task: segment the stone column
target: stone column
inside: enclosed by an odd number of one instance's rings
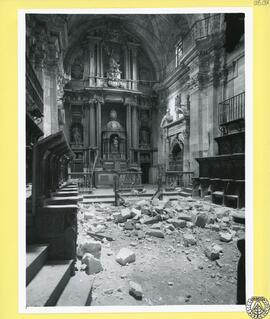
[[[131,162],[132,157],[132,153],[130,149],[132,144],[131,137],[131,108],[130,104],[127,104],[126,107],[126,123],[127,141],[127,157]]]
[[[89,79],[89,86],[91,87],[95,86],[95,80],[94,75],[95,77],[95,43],[94,41],[90,41],[89,46],[89,63],[90,67],[89,74],[90,78]]]
[[[91,101],[89,103],[89,124],[90,122],[89,135],[90,147],[95,147],[96,145],[96,126],[95,109],[94,103],[95,102]]]
[[[129,89],[130,89],[130,81],[129,83],[130,77],[130,69],[129,71],[130,61],[129,49],[127,46],[124,48],[124,52],[125,68],[125,79],[127,80],[127,84],[126,88]]]
[[[133,90],[137,90],[138,87],[137,82],[138,78],[137,63],[137,47],[132,47],[132,73],[133,77],[132,80],[136,82],[132,82],[132,88]]]
[[[104,76],[103,65],[103,43],[101,43],[100,46],[100,75],[103,79]]]
[[[96,105],[96,121],[97,125],[96,129],[97,135],[97,145],[99,152],[99,158],[101,154],[101,103],[102,105],[101,101],[97,100]]]
[[[56,79],[57,75],[55,69],[46,69],[44,73],[44,116],[43,121],[44,137],[57,132],[58,130],[58,120],[57,97],[57,86]]]
[[[132,111],[132,145],[134,149],[138,148],[138,121],[137,106],[133,106]]]

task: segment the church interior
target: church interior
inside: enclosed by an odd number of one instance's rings
[[[27,307],[60,306],[159,305],[203,304],[233,304],[245,302],[244,256],[245,212],[245,72],[244,13],[212,14],[26,14],[25,90],[26,120],[26,283]]]

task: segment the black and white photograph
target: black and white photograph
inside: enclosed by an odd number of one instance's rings
[[[49,307],[64,307],[86,309],[130,309],[147,309],[171,309],[175,306],[243,306],[246,302],[246,201],[247,197],[246,140],[246,42],[246,12],[186,12],[123,12],[119,9],[111,13],[57,13],[28,12],[24,14],[24,50],[22,58],[24,64],[25,132],[25,230],[25,249],[24,288],[26,308]]]

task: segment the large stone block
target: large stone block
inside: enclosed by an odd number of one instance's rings
[[[196,218],[195,225],[199,227],[204,228],[206,226],[208,218],[207,219],[207,214],[203,213],[199,214],[198,214]]]
[[[151,230],[150,230],[146,232],[146,236],[147,235],[160,238],[164,238],[164,234],[163,232],[159,230],[153,230],[155,229]]]
[[[219,233],[220,239],[221,241],[226,242],[230,242],[232,239],[232,234],[227,232],[221,232]]]
[[[89,253],[85,253],[82,259],[82,263],[86,265],[87,267],[86,271],[88,275],[89,275],[93,274],[98,273],[103,270],[103,268],[99,259],[96,259],[93,255]]]
[[[177,217],[178,219],[188,221],[192,221],[193,220],[192,216],[184,213],[179,213]]]
[[[130,281],[129,284],[129,294],[133,296],[135,299],[140,300],[142,299],[143,293],[141,285],[139,285],[139,284],[132,281]]]
[[[185,246],[196,245],[197,241],[195,237],[191,234],[184,234],[183,237],[183,241]]]
[[[132,208],[131,213],[131,217],[134,219],[139,219],[141,216],[141,210],[135,209],[137,208]]]
[[[128,219],[132,217],[132,216],[131,212],[129,208],[125,208],[121,210],[121,214],[123,221],[126,221]]]
[[[186,227],[186,223],[187,224],[185,220],[172,219],[170,222],[175,228],[182,228]]]
[[[101,247],[102,249],[101,243],[96,241],[90,240],[83,240],[82,242],[78,244],[77,253],[78,256],[81,257],[86,253],[90,253],[91,254],[96,258],[100,258],[101,252]]]
[[[129,249],[127,248],[122,248],[118,253],[116,257],[116,261],[120,264],[124,266],[125,265],[128,263],[130,263],[135,262],[136,258],[135,253]]]
[[[220,252],[219,248],[216,247],[217,245],[213,246],[207,246],[205,249],[205,253],[206,257],[207,257],[212,261],[216,260],[220,258]]]

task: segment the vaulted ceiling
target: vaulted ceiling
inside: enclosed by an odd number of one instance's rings
[[[204,14],[87,14],[72,14],[67,16],[68,47],[71,48],[83,39],[89,31],[111,24],[121,26],[122,30],[129,33],[137,38],[143,48],[148,55],[154,66],[157,73],[167,62],[168,53],[173,50],[176,43],[182,36],[186,34],[195,21],[203,18]]]

